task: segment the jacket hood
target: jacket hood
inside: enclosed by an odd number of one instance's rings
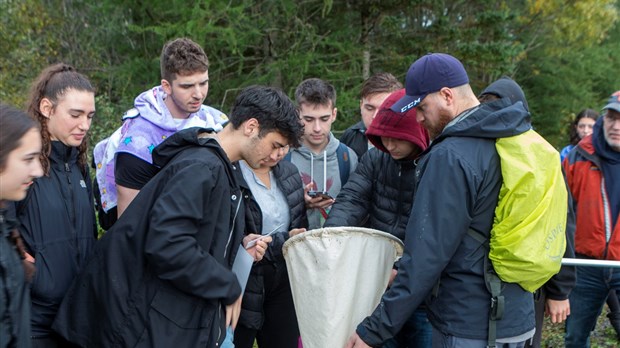
[[[518,102],[522,102],[526,111],[529,111],[529,107],[523,91],[521,87],[513,80],[508,77],[502,77],[489,85],[480,95],[481,96],[487,94],[492,94],[500,98],[509,98],[513,104]]]
[[[137,96],[134,102],[134,106],[139,116],[162,129],[175,132],[180,129],[194,127],[203,127],[201,126],[211,127],[217,131],[221,130],[223,125],[227,123],[228,119],[226,115],[220,111],[203,104],[198,112],[190,114],[183,123],[177,124],[164,102],[166,94],[161,86],[157,86],[144,92]],[[137,116],[132,114],[128,116]]]
[[[530,117],[529,113],[524,107],[522,103],[513,104],[509,98],[505,98],[495,101],[483,104],[464,112],[447,125],[445,129],[433,143],[437,143],[447,137],[453,136],[485,138],[494,139],[514,136],[525,132],[531,129]]]
[[[405,95],[405,90],[401,89],[392,93],[381,105],[377,114],[371,123],[366,133],[369,140],[375,147],[384,152],[389,153],[381,141],[381,137],[383,136],[407,141],[416,145],[423,151],[428,147],[429,141],[429,136],[427,131],[416,121],[416,111],[414,107],[403,113],[398,113],[391,110],[392,105]]]
[[[614,151],[609,145],[605,139],[603,127],[604,117],[599,117],[595,124],[593,128],[592,138],[592,142],[594,146],[596,154],[602,158],[607,162],[612,165],[620,165],[620,152]]]
[[[163,167],[179,153],[190,147],[200,146],[213,147],[222,154],[224,158],[227,158],[216,139],[213,137],[198,137],[202,133],[209,133],[215,135],[215,132],[211,129],[196,127],[185,129],[175,133],[169,137],[156,147],[154,149],[152,153],[153,163],[159,167]]]
[[[157,86],[144,92],[137,96],[134,102],[134,106],[138,111],[141,117],[164,129],[176,131],[176,126],[173,118],[165,104],[164,99],[166,95],[161,86]]]

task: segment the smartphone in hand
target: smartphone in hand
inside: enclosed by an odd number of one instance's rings
[[[309,191],[308,194],[311,198],[320,197],[324,200],[331,199],[333,199],[327,192],[323,191]]]

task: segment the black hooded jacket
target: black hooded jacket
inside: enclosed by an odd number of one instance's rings
[[[374,148],[368,151],[361,159],[356,170],[339,194],[323,227],[354,226],[362,226],[363,222],[367,221],[367,226],[393,235],[404,241],[405,235],[405,230],[411,210],[414,194],[415,165],[413,160],[394,160],[389,154]]]
[[[87,347],[218,347],[225,338],[225,305],[231,304],[240,296],[241,288],[231,268],[244,232],[244,207],[240,190],[233,174],[235,170],[215,139],[199,137],[203,129],[191,128],[176,133],[168,138],[153,151],[153,160],[162,169],[140,192],[117,222],[97,244],[92,257],[65,297],[53,328],[69,341]]]

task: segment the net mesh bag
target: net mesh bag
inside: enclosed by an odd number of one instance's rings
[[[355,227],[337,227],[311,230],[290,238],[283,246],[283,252],[286,262],[300,331],[304,348],[343,347],[359,323],[374,310],[386,288],[393,264],[403,253],[403,244],[399,239],[387,233],[371,229]]]

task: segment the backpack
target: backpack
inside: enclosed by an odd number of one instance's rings
[[[477,231],[470,229],[468,234],[487,246],[492,267],[486,263],[485,282],[491,295],[491,310],[489,322],[489,347],[495,347],[495,322],[502,318],[504,299],[501,295],[501,282],[518,283],[525,291],[534,292],[548,281],[551,277],[559,272],[566,247],[565,235],[568,204],[568,195],[559,159],[559,153],[535,131],[530,130],[519,135],[496,139],[496,149],[499,154],[503,181],[501,186],[493,224],[489,239]]]
[[[339,143],[336,153],[337,155],[341,185],[342,187],[348,181],[350,170],[349,152],[349,148],[343,143]],[[291,162],[292,153],[290,151],[284,156],[283,160]]]

